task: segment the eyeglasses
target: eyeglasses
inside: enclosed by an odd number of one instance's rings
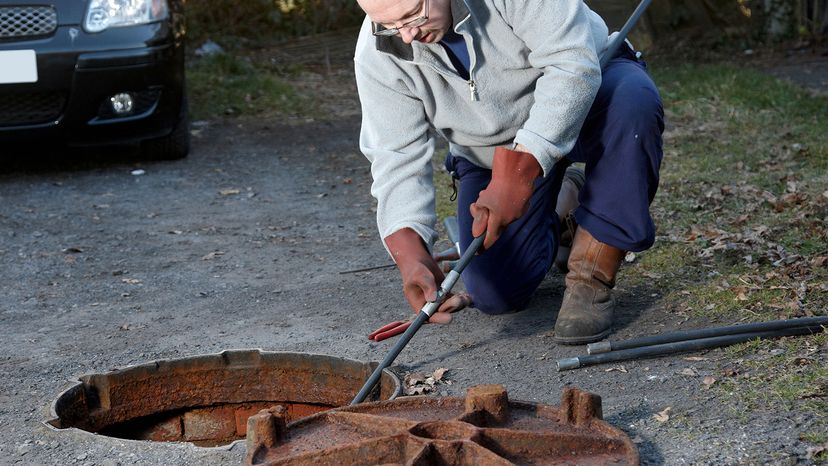
[[[401,29],[408,28],[413,28],[421,26],[427,22],[429,18],[428,16],[429,8],[429,0],[424,0],[423,15],[413,20],[407,22],[398,27],[386,28],[382,25],[374,22],[372,22],[372,33],[376,36],[393,36],[399,34]]]

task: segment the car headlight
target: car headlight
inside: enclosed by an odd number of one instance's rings
[[[167,0],[91,0],[85,17],[84,28],[87,32],[99,32],[111,27],[119,27],[149,23],[166,18],[169,10]]]

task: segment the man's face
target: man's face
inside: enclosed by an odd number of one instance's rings
[[[357,0],[360,6],[372,21],[387,29],[394,28],[399,28],[399,34],[405,43],[416,41],[427,43],[435,43],[442,39],[452,22],[449,0]],[[405,24],[416,20],[425,15],[429,17],[425,23],[415,27],[404,27]]]

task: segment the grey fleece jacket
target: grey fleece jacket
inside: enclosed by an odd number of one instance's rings
[[[470,57],[470,80],[465,80],[455,71],[442,45],[416,42],[407,45],[397,36],[373,37],[369,18],[363,22],[355,52],[355,72],[362,109],[360,148],[371,163],[373,182],[371,192],[378,202],[377,223],[382,239],[406,226],[417,232],[430,248],[437,237],[434,228],[436,220],[431,161],[435,146],[434,132],[446,139],[453,155],[465,158],[479,166],[491,168],[495,146],[523,143],[537,159],[546,176],[555,162],[571,151],[601,82],[599,56],[607,47],[607,28],[603,20],[580,0],[451,0],[454,30],[465,38]]]

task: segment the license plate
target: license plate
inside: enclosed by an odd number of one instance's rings
[[[16,50],[12,51],[0,51],[0,84],[21,83],[28,83],[37,82],[38,78],[37,70],[36,55],[34,50]]]

